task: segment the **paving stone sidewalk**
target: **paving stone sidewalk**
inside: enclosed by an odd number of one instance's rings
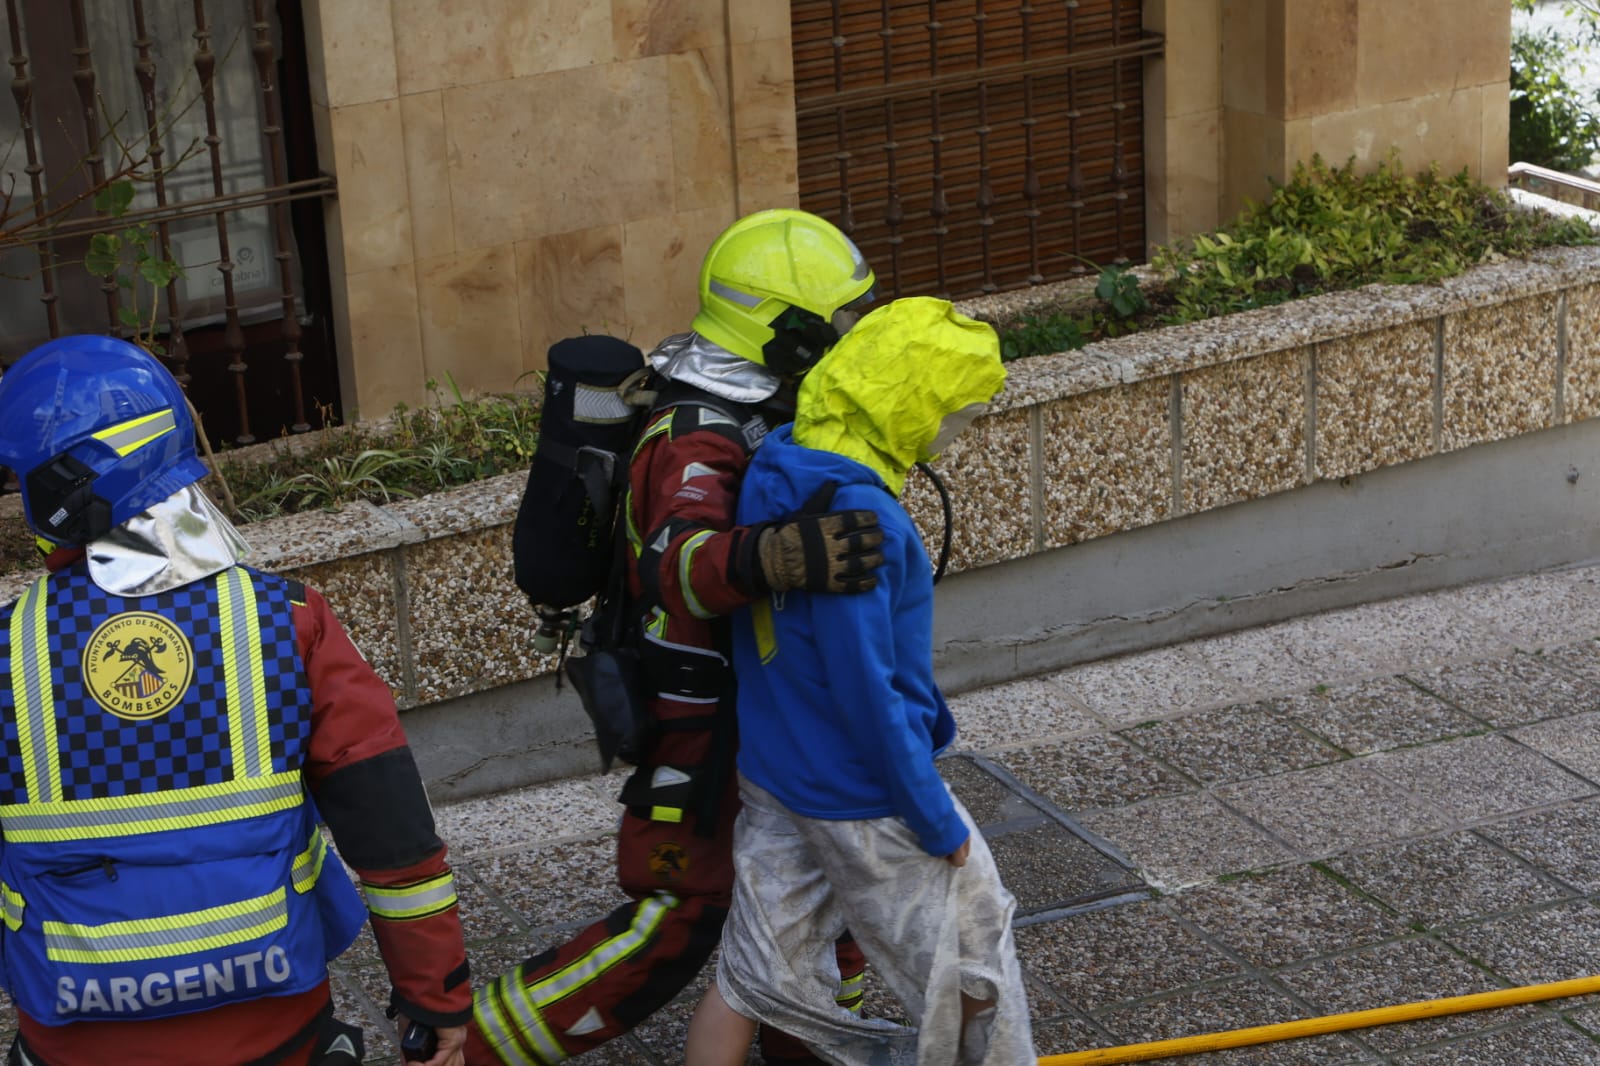
[[[953,698],[962,737],[942,766],[978,820],[1019,903],[1017,935],[1042,1056],[1592,975],[1600,967],[1600,571],[1595,565],[1376,603],[1102,661]],[[483,979],[552,944],[622,901],[611,874],[620,771],[440,808],[440,832],[452,846],[474,971]],[[1209,1066],[1353,1064],[1600,1064],[1600,998],[1593,995],[1170,1060]],[[336,995],[344,1015],[365,1020],[377,1063],[397,1062],[380,1014],[387,986],[368,935],[336,967]],[[636,1032],[576,1061],[656,1066],[680,1062],[685,1023],[708,976]],[[881,989],[869,989],[869,1010],[893,1016],[896,1007]]]
[[[1600,970],[1600,587],[1598,565],[1370,604],[1098,662],[953,698],[961,735],[945,774],[975,814],[1019,903],[1018,942],[1029,984],[1039,1052],[1048,1055],[1592,975]],[[484,976],[552,944],[622,900],[610,872],[620,772],[441,808],[440,830],[455,850],[475,968]],[[1600,1063],[1600,997],[1581,997],[1170,1060],[1209,1066],[1340,1064],[1561,1066]],[[653,1066],[680,1062],[684,1026],[705,980],[631,1036],[577,1061]],[[370,956],[341,973],[353,1005],[375,1010],[383,981]],[[878,990],[869,1009],[893,1015],[894,1003]]]

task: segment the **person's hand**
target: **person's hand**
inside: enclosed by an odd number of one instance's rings
[[[877,585],[875,570],[885,562],[881,549],[883,538],[877,515],[872,510],[844,510],[800,515],[789,521],[775,524],[761,530],[757,544],[758,561],[766,586],[775,593],[799,588],[812,592],[850,593],[866,591]]]
[[[465,1066],[464,1052],[466,1041],[466,1026],[436,1027],[434,1031],[437,1040],[435,1055],[419,1064],[419,1066]],[[397,1036],[403,1036],[411,1021],[403,1015],[396,1016]]]
[[[969,835],[956,850],[945,857],[952,866],[959,868],[965,865],[971,850],[971,839]]]

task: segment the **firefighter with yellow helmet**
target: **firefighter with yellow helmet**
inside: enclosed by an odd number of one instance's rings
[[[323,598],[305,585],[243,566],[245,544],[196,484],[207,472],[195,453],[195,428],[179,385],[155,357],[116,337],[76,336],[54,340],[23,357],[0,378],[0,462],[19,478],[25,518],[47,552],[45,575],[0,612],[0,958],[20,1020],[11,1066],[354,1064],[361,1058],[361,1031],[334,1020],[327,965],[370,922],[392,983],[391,1007],[435,1032],[437,1049],[421,1056],[430,1066],[460,1066],[471,997],[453,879],[389,689],[357,651]],[[321,820],[367,890],[365,905],[323,840]]]
[[[827,511],[744,528],[735,524],[737,493],[753,452],[767,432],[792,420],[797,382],[862,314],[873,297],[874,274],[852,242],[830,222],[798,209],[758,211],[735,222],[710,245],[699,276],[699,308],[689,332],[668,337],[647,357],[662,383],[661,395],[632,456],[622,517],[628,543],[627,605],[635,620],[644,685],[657,739],[623,788],[617,862],[620,886],[633,899],[567,942],[527,960],[477,991],[466,1053],[470,1066],[553,1064],[598,1046],[632,1029],[690,984],[718,942],[733,888],[732,829],[738,810],[730,616],[737,608],[786,589],[859,593],[873,587],[882,558],[877,516],[866,510]],[[860,951],[847,940],[839,945],[840,1002],[860,1003]],[[817,1062],[799,1041],[768,1031],[761,1045],[768,1062]]]

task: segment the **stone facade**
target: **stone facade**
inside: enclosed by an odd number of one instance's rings
[[[338,179],[339,197],[328,210],[337,339],[346,417],[375,417],[427,398],[426,382],[452,380],[464,390],[505,390],[542,365],[549,343],[582,330],[614,332],[645,346],[686,325],[701,255],[713,236],[741,213],[798,202],[794,78],[787,0],[306,0],[308,47],[321,160]],[[1165,56],[1146,65],[1147,238],[1154,244],[1213,227],[1313,153],[1373,162],[1395,145],[1409,165],[1433,161],[1502,183],[1506,172],[1509,0],[1142,0],[1146,26],[1164,37]]]
[[[702,252],[715,234],[744,211],[796,203],[793,96],[787,4],[753,0],[610,0],[307,0],[308,44],[320,157],[338,179],[340,195],[330,209],[330,263],[336,291],[336,325],[347,418],[375,417],[426,397],[425,382],[452,379],[464,390],[505,390],[543,363],[549,343],[582,330],[615,332],[645,346],[686,324]]]

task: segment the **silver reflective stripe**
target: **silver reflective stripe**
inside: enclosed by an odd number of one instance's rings
[[[32,803],[0,807],[6,838],[66,840],[127,834],[218,823],[234,817],[251,817],[301,802],[302,784],[299,773],[287,773],[259,784],[242,788],[210,786],[144,797],[116,797],[114,807],[105,801],[68,801],[51,810],[39,811]]]
[[[270,773],[270,744],[262,703],[260,632],[253,585],[244,571],[234,567],[219,576],[218,589],[226,655],[226,690],[229,707],[230,728],[235,744],[235,776],[262,777]]]
[[[534,985],[531,991],[533,1003],[538,1006],[545,1006],[563,998],[643,947],[655,933],[658,926],[669,910],[677,905],[677,899],[669,895],[651,897],[641,902],[630,927],[627,931],[601,943],[578,962]]]
[[[556,1040],[529,999],[520,966],[510,974],[497,979],[475,995],[474,1015],[484,1037],[507,1066],[542,1066],[564,1062],[570,1057]],[[534,1046],[537,1058],[531,1058],[523,1052],[518,1035]],[[499,1009],[497,992],[502,993],[511,1017],[504,1017]]]
[[[711,292],[740,305],[752,308],[757,307],[764,301],[763,297],[745,293],[730,287],[726,284],[713,279],[708,286]]]
[[[31,802],[53,802],[58,796],[56,761],[50,757],[58,750],[47,638],[47,582],[42,578],[30,586],[14,610],[10,625],[13,698],[16,706],[20,751],[23,759],[27,796]]]
[[[294,862],[292,872],[293,883],[297,893],[304,894],[312,890],[318,881],[326,856],[326,843],[319,829],[313,829],[312,837],[307,849],[297,856]]]
[[[175,413],[169,408],[151,416],[126,423],[95,433],[95,438],[111,447],[121,456],[126,456],[150,440],[173,430],[176,425]]]
[[[368,908],[373,915],[393,920],[413,919],[437,913],[455,903],[457,899],[452,875],[446,874],[418,885],[396,888],[382,887],[363,882],[366,889]]]
[[[286,889],[280,888],[270,894],[234,904],[162,918],[116,922],[100,925],[82,925],[49,921],[42,923],[47,956],[52,961],[106,963],[168,957],[199,949],[214,948],[256,939],[263,933],[287,925]]]
[[[26,904],[24,899],[7,884],[0,883],[0,914],[3,918],[4,924],[13,931],[20,929]]]
[[[575,388],[573,396],[574,418],[580,422],[623,422],[632,418],[637,409],[625,401],[615,388],[600,388],[579,384]]]

